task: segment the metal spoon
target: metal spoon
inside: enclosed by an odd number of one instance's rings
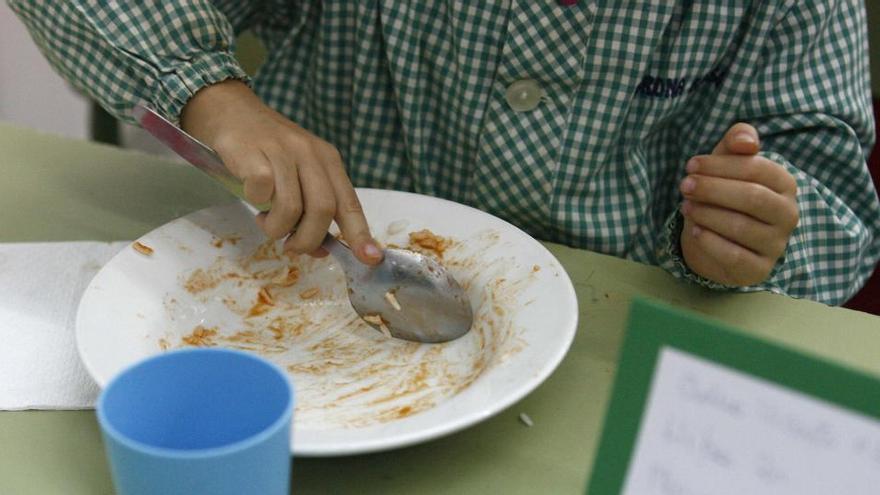
[[[435,343],[450,341],[467,333],[472,326],[473,314],[467,295],[451,274],[433,258],[409,250],[385,248],[383,261],[378,266],[368,266],[356,259],[350,249],[328,233],[322,245],[343,268],[347,282],[349,299],[354,309],[369,324],[378,330],[383,324],[394,337],[418,342]],[[227,170],[219,156],[211,149],[148,108],[136,104],[132,114],[144,129],[200,170],[218,180],[238,197],[244,199],[242,183]]]
[[[383,261],[377,266],[365,265],[356,259],[350,250],[328,233],[322,245],[342,266],[346,275],[349,297],[352,306],[359,315],[371,319],[378,317],[394,337],[421,342],[434,343],[452,340],[465,334],[471,328],[473,316],[470,304],[464,291],[455,279],[433,258],[409,250],[385,248]],[[378,327],[377,323],[366,321],[373,326]]]

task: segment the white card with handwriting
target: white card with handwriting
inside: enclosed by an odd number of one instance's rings
[[[660,352],[623,489],[625,495],[696,495],[713,494],[748,495],[769,494],[880,495],[880,421],[839,406],[665,345]]]

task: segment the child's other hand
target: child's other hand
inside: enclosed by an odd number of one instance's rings
[[[331,223],[335,219],[345,239],[358,259],[367,264],[375,264],[382,260],[382,255],[371,235],[357,196],[346,174],[340,154],[334,146],[305,130],[268,107],[242,82],[230,80],[201,89],[184,107],[181,117],[182,128],[214,149],[232,173],[243,180],[245,196],[254,204],[272,203],[269,212],[258,215],[257,222],[267,235],[276,239],[286,236],[296,227],[284,244],[284,249],[299,253],[325,254],[319,247]]]
[[[685,261],[691,270],[706,278],[726,285],[739,286],[754,285],[765,280],[786,248],[790,235],[798,223],[799,217],[796,199],[797,187],[795,179],[784,167],[758,155],[759,141],[757,132],[751,125],[740,123],[731,127],[710,155],[703,155],[692,158],[687,165],[688,176],[681,182],[680,189],[685,199],[681,207],[684,223],[680,241]]]

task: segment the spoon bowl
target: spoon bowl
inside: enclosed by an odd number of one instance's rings
[[[473,313],[467,294],[451,274],[434,258],[410,250],[385,248],[383,261],[378,266],[368,266],[359,262],[347,247],[328,234],[322,245],[343,267],[348,288],[349,299],[356,312],[369,324],[379,330],[383,324],[393,337],[425,343],[437,343],[453,340],[467,333],[473,322]]]

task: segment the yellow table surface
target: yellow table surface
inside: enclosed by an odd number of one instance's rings
[[[575,284],[580,307],[580,322],[574,345],[556,372],[529,396],[502,413],[467,430],[425,444],[377,454],[332,458],[295,458],[292,484],[296,493],[550,493],[557,494],[583,493],[592,465],[613,380],[629,302],[634,295],[647,296],[707,315],[756,335],[875,374],[880,375],[880,317],[766,293],[750,294],[713,293],[675,280],[660,269],[590,252],[549,244]],[[134,152],[46,135],[0,123],[0,242],[133,239],[158,226],[199,208],[230,201],[232,196],[190,167]],[[93,411],[0,412],[0,494],[112,494],[112,487]],[[518,422],[518,414],[525,411],[535,422],[531,429]]]

